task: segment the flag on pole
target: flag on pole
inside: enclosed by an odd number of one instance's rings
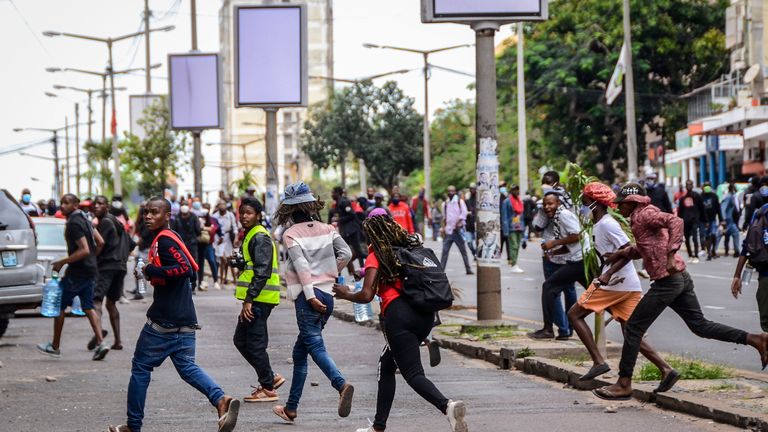
[[[116,111],[114,110],[112,111],[111,124],[111,133],[114,137],[117,133],[117,126]]]
[[[608,104],[610,106],[621,93],[623,88],[625,70],[626,68],[626,45],[622,45],[620,56],[607,87],[605,96]]]

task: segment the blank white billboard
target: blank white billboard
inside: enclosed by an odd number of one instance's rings
[[[235,11],[235,74],[236,106],[276,107],[307,106],[307,24],[306,9],[304,5],[290,4],[285,5],[251,6],[236,6]]]
[[[549,0],[422,0],[422,22],[428,23],[441,22],[461,22],[496,21],[505,23],[517,21],[537,21],[547,19],[548,9],[547,4]]]
[[[458,15],[462,16],[475,14],[488,15],[494,15],[499,14],[503,15],[512,14],[539,13],[541,9],[541,5],[540,0],[434,0],[434,8],[436,16]]]
[[[130,134],[137,136],[140,140],[144,140],[147,135],[143,126],[139,125],[138,121],[144,118],[144,111],[157,100],[161,99],[161,95],[149,94],[142,94],[140,95],[132,95],[129,97],[130,113]]]
[[[218,54],[209,53],[169,54],[169,90],[171,125],[173,129],[194,130],[217,128],[221,127],[220,115],[219,74]]]

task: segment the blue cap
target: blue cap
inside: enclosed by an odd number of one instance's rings
[[[316,201],[316,198],[313,196],[309,186],[302,182],[286,186],[282,203],[288,205],[293,205],[303,203]]]

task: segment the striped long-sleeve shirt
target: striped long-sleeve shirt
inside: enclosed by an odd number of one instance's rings
[[[283,233],[283,242],[288,252],[288,265],[286,269],[285,277],[290,298],[294,300],[303,292],[307,300],[315,297],[313,288],[317,288],[332,295],[332,287],[338,274],[347,264],[352,256],[350,248],[341,237],[333,226],[321,222],[313,221],[293,225]]]

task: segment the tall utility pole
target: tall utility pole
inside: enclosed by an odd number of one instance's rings
[[[192,131],[193,139],[193,166],[194,188],[194,195],[201,198],[203,193],[202,168],[201,131]],[[196,0],[191,0],[191,38],[192,52],[198,51],[197,34],[196,5]]]
[[[69,193],[71,192],[70,178],[71,174],[70,169],[70,160],[69,141],[69,137],[68,132],[69,128],[68,117],[65,116],[65,176],[66,192]]]
[[[151,71],[150,48],[150,20],[151,12],[149,8],[149,0],[144,0],[144,27],[145,49],[145,57],[146,67],[145,80],[146,94],[151,94]]]
[[[631,25],[630,14],[630,5],[629,0],[623,0],[623,18],[625,54],[625,83],[626,123],[627,145],[627,155],[628,173],[629,181],[635,181],[638,177],[637,142],[635,111],[634,87],[632,58]]]
[[[266,169],[266,182],[265,207],[268,215],[272,216],[277,209],[278,191],[278,182],[277,161],[278,157],[277,134],[277,108],[265,108],[266,118],[266,151],[267,149],[266,160],[267,164]]]
[[[76,194],[79,198],[80,194],[80,180],[81,176],[80,169],[80,158],[79,135],[79,103],[75,103],[75,161],[76,159],[75,168],[76,174],[75,176],[76,182],[75,186]]]
[[[519,184],[520,190],[523,195],[527,194],[529,189],[528,176],[527,141],[526,100],[524,70],[524,24],[520,21],[517,25],[517,91],[518,95],[517,100],[519,145],[518,149],[519,169]]]
[[[480,172],[481,156],[487,153],[496,154],[497,161],[497,133],[496,112],[497,108],[496,89],[496,73],[494,37],[499,27],[497,23],[488,22],[473,25],[476,35],[476,153],[478,158],[477,171]],[[498,320],[502,319],[501,304],[501,281],[500,266],[478,260],[477,273],[477,292],[478,320]],[[491,220],[481,221],[488,225],[498,227],[500,222],[499,215],[497,211]],[[481,222],[479,216],[477,219],[478,233]],[[498,228],[491,228],[488,233],[493,234]],[[498,161],[495,168],[498,170]]]

